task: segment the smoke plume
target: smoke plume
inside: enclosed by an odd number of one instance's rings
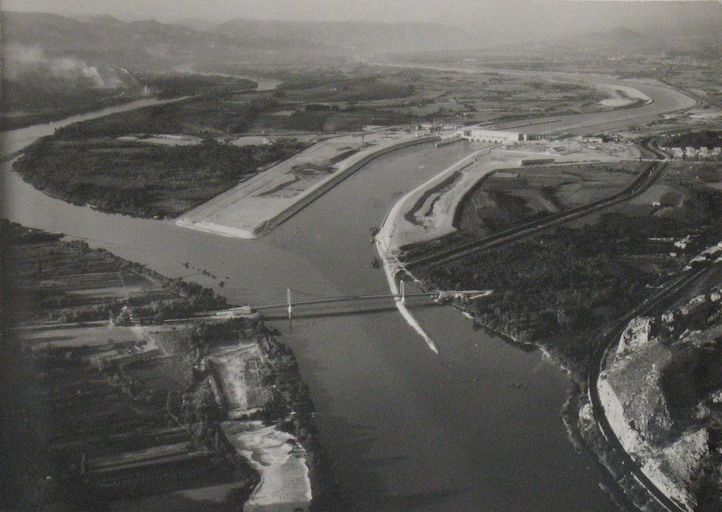
[[[107,69],[102,72],[99,68],[74,57],[57,57],[48,55],[42,48],[36,46],[32,47],[20,45],[7,46],[4,53],[5,63],[5,75],[7,79],[15,80],[28,73],[39,73],[47,74],[56,79],[81,82],[92,88],[104,89],[121,87],[124,82],[118,76],[117,69],[109,73]]]

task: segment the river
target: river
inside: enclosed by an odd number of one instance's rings
[[[292,334],[285,322],[277,323],[283,339],[295,352],[318,412],[317,423],[342,494],[348,496],[353,510],[486,511],[609,511],[615,508],[597,485],[605,476],[590,456],[574,452],[559,416],[569,380],[538,352],[525,352],[481,331],[473,331],[471,322],[451,308],[427,308],[414,313],[437,344],[440,353],[436,356],[395,311],[380,313],[295,320]],[[181,228],[169,221],[141,220],[70,205],[35,190],[9,169],[11,162],[3,162],[4,216],[27,226],[62,232],[171,276],[184,277],[215,286],[206,276],[189,274],[183,263],[229,279],[225,287],[217,290],[234,302],[256,304],[282,301],[288,286],[300,294],[334,296],[388,291],[383,272],[369,265],[376,252],[368,237],[369,226],[378,225],[397,198],[474,150],[474,146],[461,142],[436,149],[432,144],[404,149],[375,160],[261,240],[237,240]],[[24,141],[48,133],[43,125],[24,129]]]

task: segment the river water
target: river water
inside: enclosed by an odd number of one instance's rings
[[[487,333],[473,330],[471,322],[451,308],[420,309],[413,312],[440,349],[436,356],[395,311],[294,320],[292,333],[284,322],[277,323],[283,339],[296,353],[303,378],[309,386],[318,413],[317,424],[342,494],[349,498],[352,510],[487,511],[605,511],[615,509],[597,484],[605,477],[590,456],[574,452],[559,416],[569,379],[538,352],[524,352]],[[2,163],[3,216],[27,226],[65,233],[171,276],[189,278],[214,287],[233,302],[256,304],[282,302],[287,287],[304,296],[332,296],[387,292],[384,273],[369,264],[376,251],[369,241],[368,228],[379,223],[397,198],[477,148],[463,142],[436,149],[430,144],[404,149],[375,160],[261,240],[236,240],[181,228],[169,221],[141,220],[70,205],[33,189],[9,169],[11,162]],[[184,262],[228,280],[224,288],[183,266]],[[47,133],[47,125],[22,130],[23,144]],[[10,134],[10,148],[23,145]]]

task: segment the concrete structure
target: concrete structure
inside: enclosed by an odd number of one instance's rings
[[[483,129],[479,127],[467,127],[457,131],[457,134],[465,139],[478,142],[484,142],[501,144],[518,142],[527,140],[527,135],[518,132]]]

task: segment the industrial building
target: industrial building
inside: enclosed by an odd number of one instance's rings
[[[465,139],[478,142],[497,143],[497,144],[512,143],[527,140],[527,135],[519,132],[503,131],[484,129],[477,127],[467,127],[457,131],[457,135]]]

